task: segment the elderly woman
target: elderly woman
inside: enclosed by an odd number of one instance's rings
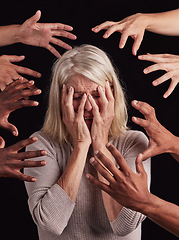
[[[115,161],[111,154],[105,146],[110,140],[116,148],[121,152],[131,169],[135,171],[135,162],[136,156],[147,148],[148,141],[143,132],[128,130],[127,125],[127,113],[124,93],[114,69],[107,55],[101,50],[96,47],[89,45],[82,45],[66,52],[54,65],[49,100],[49,104],[42,130],[33,134],[40,140],[27,148],[27,150],[46,149],[47,155],[43,157],[47,164],[41,169],[34,168],[25,170],[25,174],[31,174],[38,180],[32,184],[25,183],[29,197],[29,207],[34,221],[38,228],[39,238],[43,240],[62,239],[66,240],[77,239],[93,239],[110,240],[114,239],[137,240],[141,238],[141,224],[145,217],[140,213],[131,210],[122,206],[114,200],[106,193],[96,188],[87,181],[85,175],[89,173],[97,177],[106,184],[108,184],[107,180],[97,173],[89,161],[99,150],[109,157],[110,161]],[[144,162],[144,166],[148,176],[148,186],[150,183],[150,161],[149,159]]]

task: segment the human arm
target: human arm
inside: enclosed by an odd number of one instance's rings
[[[28,19],[21,25],[15,25],[1,26],[0,29],[0,46],[3,46],[12,44],[20,42],[21,43],[25,44],[39,47],[43,47],[47,49],[53,54],[57,57],[61,56],[57,50],[49,43],[51,43],[66,49],[71,49],[71,47],[70,46],[54,36],[59,36],[68,38],[73,40],[77,39],[75,35],[69,32],[73,30],[71,26],[59,23],[37,23],[40,19],[41,15],[41,11],[38,10],[35,15]]]
[[[38,102],[32,100],[26,99],[29,97],[33,95],[37,95],[41,93],[41,90],[34,87],[34,81],[28,81],[24,79],[20,79],[15,81],[11,83],[1,92],[0,93],[0,127],[10,131],[12,132],[14,136],[18,136],[18,131],[16,127],[8,122],[9,115],[14,111],[23,107],[36,106],[38,105]]]
[[[120,138],[113,141],[112,142],[116,148],[120,151],[123,157],[130,168],[131,170],[135,172],[135,160],[138,154],[146,149],[148,141],[146,136],[141,132],[135,131],[127,131],[127,132],[121,135],[120,134]],[[140,226],[145,217],[144,215],[140,213],[130,209],[126,207],[122,207],[122,208],[116,219],[112,222],[110,222],[112,228],[115,234],[122,236],[126,235],[132,232]],[[148,175],[148,190],[150,187],[150,159],[149,159],[143,163],[146,171]],[[119,168],[118,164],[113,156],[113,165],[114,163],[117,168]],[[108,181],[107,184],[109,184]]]
[[[179,34],[179,29],[178,24],[175,23],[179,20],[179,9],[158,13],[138,13],[127,17],[118,22],[108,21],[105,22],[91,29],[97,33],[101,30],[105,29],[106,31],[103,37],[107,38],[112,34],[115,32],[120,32],[121,36],[119,44],[119,48],[123,48],[124,47],[129,36],[133,38],[134,39],[134,43],[132,48],[132,52],[135,56],[136,55],[144,36],[145,30],[160,34],[167,35],[173,35],[178,36]]]
[[[135,162],[136,166],[136,173],[130,169],[125,160],[120,153],[112,144],[108,144],[107,147],[116,160],[120,168],[117,168],[105,155],[100,152],[96,155],[94,160],[92,163],[95,168],[102,176],[108,180],[109,184],[106,184],[100,181],[89,174],[86,175],[87,179],[96,186],[107,193],[122,205],[126,207],[142,213],[148,217],[153,221],[163,227],[177,236],[179,236],[179,207],[171,203],[165,201],[155,196],[148,191],[147,182],[147,175],[142,162],[142,154],[138,155]],[[98,160],[99,159],[106,168],[102,167]]]
[[[19,171],[24,168],[39,167],[43,166],[47,163],[43,160],[34,162],[35,161],[23,161],[21,160],[32,158],[38,158],[38,157],[46,155],[46,151],[44,150],[38,150],[34,151],[22,152],[18,153],[18,150],[19,151],[30,144],[32,144],[37,141],[37,138],[33,137],[34,138],[29,138],[25,140],[20,141],[13,145],[6,148],[5,147],[5,143],[4,139],[0,136],[0,177],[9,178],[15,178],[22,181],[35,182],[36,178],[23,174],[23,173]]]
[[[109,151],[105,147],[108,141],[109,130],[114,116],[114,99],[112,91],[110,87],[109,82],[107,82],[104,88],[102,86],[98,86],[98,91],[101,102],[100,107],[96,104],[95,100],[90,94],[88,97],[92,107],[93,119],[93,121],[90,133],[91,133],[91,137],[93,149],[94,153],[95,152],[100,150],[101,151],[108,156],[111,161],[113,161],[113,159]],[[102,192],[103,201],[105,206],[106,212],[110,221],[114,221],[119,213],[122,207],[121,205],[117,203],[108,195],[104,192]],[[98,175],[99,179],[102,181],[106,182],[106,178],[105,180],[101,175]]]
[[[62,109],[63,121],[73,140],[74,147],[71,155],[69,159],[66,167],[63,173],[60,177],[58,181],[59,186],[64,190],[73,202],[75,202],[77,197],[78,190],[81,180],[82,175],[86,161],[87,154],[91,143],[90,133],[84,120],[84,108],[87,96],[84,94],[81,100],[81,102],[78,108],[78,112],[75,113],[73,105],[73,100],[74,88],[70,86],[68,89],[66,85],[63,85],[62,94]]]
[[[38,78],[42,77],[40,73],[25,67],[23,67],[16,65],[12,64],[12,62],[18,62],[24,60],[25,56],[6,55],[2,55],[1,57],[0,55],[0,87],[1,91],[4,90],[5,87],[14,80],[20,79],[24,78],[19,74],[24,74]]]
[[[144,128],[146,132],[149,137],[149,144],[147,149],[143,152],[143,156],[142,159],[144,160],[150,157],[160,154],[165,153],[170,153],[179,163],[179,137],[177,137],[170,132],[160,124],[156,117],[155,111],[153,107],[152,107],[148,104],[144,102],[134,100],[131,105],[138,110],[144,115],[145,119],[138,118],[136,117],[132,117],[133,122],[139,125]]]
[[[170,79],[172,80],[168,89],[163,96],[165,98],[167,98],[173,91],[177,85],[179,81],[179,56],[170,54],[151,54],[147,53],[149,54],[137,56],[140,60],[144,60],[149,61],[156,63],[155,64],[148,67],[143,70],[144,73],[146,74],[150,73],[154,71],[160,70],[164,70],[167,72],[166,73],[157,79],[152,82],[153,85],[156,86]]]

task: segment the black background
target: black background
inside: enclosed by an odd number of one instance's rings
[[[140,116],[140,114],[130,106],[130,102],[134,99],[145,101],[155,107],[159,121],[169,130],[174,134],[179,136],[178,116],[178,99],[179,87],[175,89],[171,96],[165,99],[162,96],[167,89],[170,81],[156,87],[152,86],[151,81],[164,74],[163,70],[146,75],[143,74],[143,69],[152,63],[139,61],[131,52],[133,40],[129,39],[124,49],[120,50],[118,47],[120,37],[120,33],[115,33],[108,39],[102,39],[103,32],[96,34],[91,31],[91,28],[107,20],[118,21],[132,14],[139,12],[159,12],[166,11],[178,8],[179,3],[178,0],[162,1],[127,1],[112,0],[108,1],[79,1],[65,0],[57,1],[53,0],[49,1],[17,1],[5,1],[0,9],[0,25],[21,24],[27,19],[31,17],[39,8],[42,12],[42,16],[39,22],[60,22],[73,26],[74,32],[78,37],[76,41],[68,40],[63,40],[72,46],[86,43],[95,45],[101,48],[111,55],[115,64],[119,69],[127,91],[129,107],[129,125],[133,128],[143,131],[143,129],[133,124],[131,120],[132,115]],[[0,133],[4,138],[7,146],[28,137],[35,131],[41,128],[47,104],[48,86],[50,78],[52,64],[57,59],[50,52],[45,49],[19,44],[0,48],[0,54],[15,55],[25,55],[26,59],[18,64],[42,73],[42,78],[36,80],[36,85],[44,91],[39,97],[32,97],[40,102],[39,107],[19,109],[10,115],[9,121],[16,125],[19,130],[19,136],[15,137],[6,131],[1,130]],[[0,239],[12,239],[12,237],[19,239],[34,240],[38,239],[37,231],[30,214],[27,203],[27,196],[24,183],[13,179],[0,179],[0,209],[1,213],[0,217],[1,228]],[[178,204],[179,195],[178,192],[179,172],[178,163],[168,154],[163,154],[152,158],[152,175],[151,192],[160,197],[168,201]],[[153,53],[164,53],[179,54],[179,37],[168,37],[146,32],[138,54]],[[143,222],[143,227],[142,240],[154,239],[173,240],[178,239],[148,219]],[[56,47],[61,54],[65,51],[59,47]]]

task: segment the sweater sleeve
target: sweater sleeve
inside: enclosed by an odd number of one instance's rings
[[[28,146],[26,150],[28,151],[43,150],[43,149],[47,151],[47,155],[39,158],[29,159],[34,161],[45,160],[47,164],[43,167],[29,168],[25,169],[24,173],[31,176],[35,177],[37,180],[33,183],[26,182],[25,184],[29,198],[28,201],[30,211],[33,219],[36,224],[40,229],[44,229],[54,236],[60,235],[63,231],[67,225],[75,206],[75,204],[68,196],[60,186],[56,183],[60,175],[60,168],[57,159],[57,151],[54,145],[41,134],[36,133],[31,136],[36,136],[39,140],[33,144]],[[60,154],[58,154],[59,159]]]
[[[130,167],[135,173],[136,171],[135,160],[138,154],[141,153],[147,148],[148,144],[148,140],[146,136],[141,132],[137,131],[129,131],[130,134],[126,134],[126,135],[122,137],[124,141],[119,141],[118,143],[114,144],[116,147],[122,154],[124,158]],[[132,210],[125,207],[123,207],[120,212],[116,219],[112,222],[111,221],[111,226],[115,234],[120,236],[124,236],[130,233],[136,229],[142,222],[145,218],[146,217],[142,214],[138,212]],[[151,174],[151,163],[150,159],[147,159],[147,160],[143,162],[144,167],[148,177],[148,188],[150,188]]]

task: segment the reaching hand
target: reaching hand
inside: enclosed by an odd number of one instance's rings
[[[37,141],[37,138],[35,137],[20,141],[13,145],[6,148],[4,148],[5,146],[4,138],[0,137],[0,177],[4,177],[15,178],[23,181],[34,182],[37,180],[34,177],[28,176],[19,171],[23,168],[36,167],[40,167],[45,165],[47,163],[43,160],[44,161],[23,161],[21,160],[32,158],[34,158],[46,155],[46,151],[44,150],[31,151],[23,152],[18,153],[20,150],[28,145],[32,144]]]
[[[20,41],[21,43],[35,46],[39,47],[43,47],[47,49],[53,54],[57,57],[61,56],[59,53],[50,43],[54,44],[66,49],[71,49],[71,46],[70,46],[57,38],[53,37],[55,36],[59,36],[67,38],[74,40],[77,38],[74,34],[68,32],[68,31],[72,31],[73,29],[71,26],[59,23],[37,23],[40,19],[41,15],[41,11],[37,11],[36,14],[29,19],[24,22],[19,28],[19,34]]]
[[[102,152],[98,152],[95,156],[96,157],[89,159],[94,168],[106,179],[108,183],[104,183],[95,178],[89,174],[86,175],[87,179],[96,186],[106,192],[120,204],[126,207],[137,211],[143,207],[145,207],[145,203],[148,199],[149,194],[147,183],[147,175],[143,166],[142,161],[142,154],[139,154],[136,160],[136,167],[137,173],[134,173],[130,168],[125,160],[122,156],[120,152],[111,144],[107,144],[108,149],[116,160],[116,161],[119,166],[119,168],[116,167],[114,162],[107,158]],[[103,164],[102,166],[100,162]]]
[[[11,112],[15,111],[15,110],[23,107],[32,106],[37,106],[38,102],[31,100],[26,99],[28,98],[28,97],[33,95],[37,95],[41,93],[41,90],[34,87],[34,81],[28,81],[24,79],[20,79],[15,81],[10,84],[1,92],[0,93],[0,127],[10,131],[16,136],[18,135],[18,131],[16,127],[8,122],[8,118]]]
[[[138,118],[136,117],[132,117],[133,122],[139,125],[144,128],[146,132],[149,137],[149,144],[147,149],[143,152],[142,156],[142,160],[145,160],[153,156],[164,153],[173,153],[173,150],[176,143],[177,145],[176,137],[160,124],[156,117],[154,108],[152,107],[148,104],[144,102],[134,100],[131,105],[138,110],[144,115],[145,119]]]
[[[168,73],[166,73],[157,79],[152,82],[154,86],[157,86],[162,83],[170,79],[172,80],[168,89],[163,96],[165,98],[167,98],[173,91],[177,85],[179,81],[179,56],[170,54],[149,54],[149,53],[146,55],[142,55],[138,56],[139,59],[149,61],[157,63],[144,69],[144,73],[146,74],[150,73],[154,71],[160,70],[164,70]]]
[[[12,62],[18,62],[24,60],[25,57],[23,56],[7,55],[4,55],[0,56],[0,89],[3,90],[4,90],[5,87],[14,80],[22,79],[22,76],[18,74],[24,74],[39,78],[41,77],[41,74],[28,68],[22,67],[12,64]]]
[[[145,19],[142,14],[138,13],[127,17],[120,21],[119,22],[107,21],[91,29],[96,33],[104,29],[107,30],[103,36],[104,38],[108,38],[109,36],[115,32],[120,32],[121,34],[121,36],[119,44],[119,48],[123,48],[124,47],[129,36],[130,36],[134,39],[134,43],[132,49],[133,56],[134,55],[136,55],[139,48],[143,39],[144,34],[147,26]]]

